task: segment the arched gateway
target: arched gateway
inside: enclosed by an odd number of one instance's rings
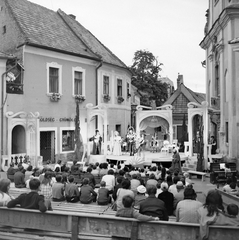
[[[161,127],[166,130],[165,131],[166,134],[169,135],[169,141],[171,145],[173,141],[173,128],[172,109],[172,105],[166,105],[158,107],[152,108],[154,107],[148,107],[140,105],[138,105],[136,109],[136,130],[137,134],[138,134],[148,126],[154,128]]]

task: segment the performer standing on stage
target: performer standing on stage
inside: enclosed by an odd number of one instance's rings
[[[145,156],[145,144],[146,146],[145,138],[145,134],[143,133],[141,133],[139,139],[138,155],[139,156],[141,156],[141,152],[142,153],[142,157],[144,160]]]
[[[96,130],[95,133],[95,135],[88,140],[93,141],[93,153],[91,154],[96,155],[100,155],[101,153],[101,146],[102,138],[99,132],[99,130]]]
[[[113,155],[118,156],[122,155],[121,150],[121,142],[122,140],[120,135],[119,137],[119,132],[117,131],[114,132],[114,137],[113,142],[114,140],[113,145]]]
[[[131,126],[128,130],[128,132],[126,136],[128,147],[128,151],[130,152],[130,156],[134,156],[135,145],[136,135],[134,132],[133,126],[132,128]]]

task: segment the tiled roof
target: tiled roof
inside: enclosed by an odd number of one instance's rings
[[[185,85],[186,90],[187,89],[197,102],[201,104],[204,100],[205,102],[206,96],[206,94],[202,93],[198,93],[193,91],[187,87]]]
[[[60,9],[56,12],[63,18],[66,23],[79,38],[83,40],[88,47],[96,54],[100,55],[101,56],[103,61],[111,64],[126,68],[126,65],[118,58],[105,46],[89,31],[85,28],[77,21],[71,17],[61,10]]]
[[[74,54],[82,55],[86,57],[101,60],[107,63],[126,68],[126,65],[120,60],[107,48],[85,28],[79,23],[71,17],[64,13],[63,11],[59,10],[55,12],[46,8],[26,0],[6,0],[7,3],[25,38],[26,43],[35,45],[40,47],[44,47]]]

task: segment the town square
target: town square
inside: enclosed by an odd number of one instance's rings
[[[124,239],[139,240],[175,239],[190,240],[194,239],[211,240],[238,239],[239,229],[239,112],[239,6],[239,0],[69,0],[0,0],[0,107],[0,239],[35,239],[54,240],[58,239],[117,240]]]

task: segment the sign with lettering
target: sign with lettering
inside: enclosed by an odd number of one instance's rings
[[[42,117],[40,116],[39,118],[40,122],[74,122],[75,120],[75,118],[69,117],[56,118],[52,117]]]

